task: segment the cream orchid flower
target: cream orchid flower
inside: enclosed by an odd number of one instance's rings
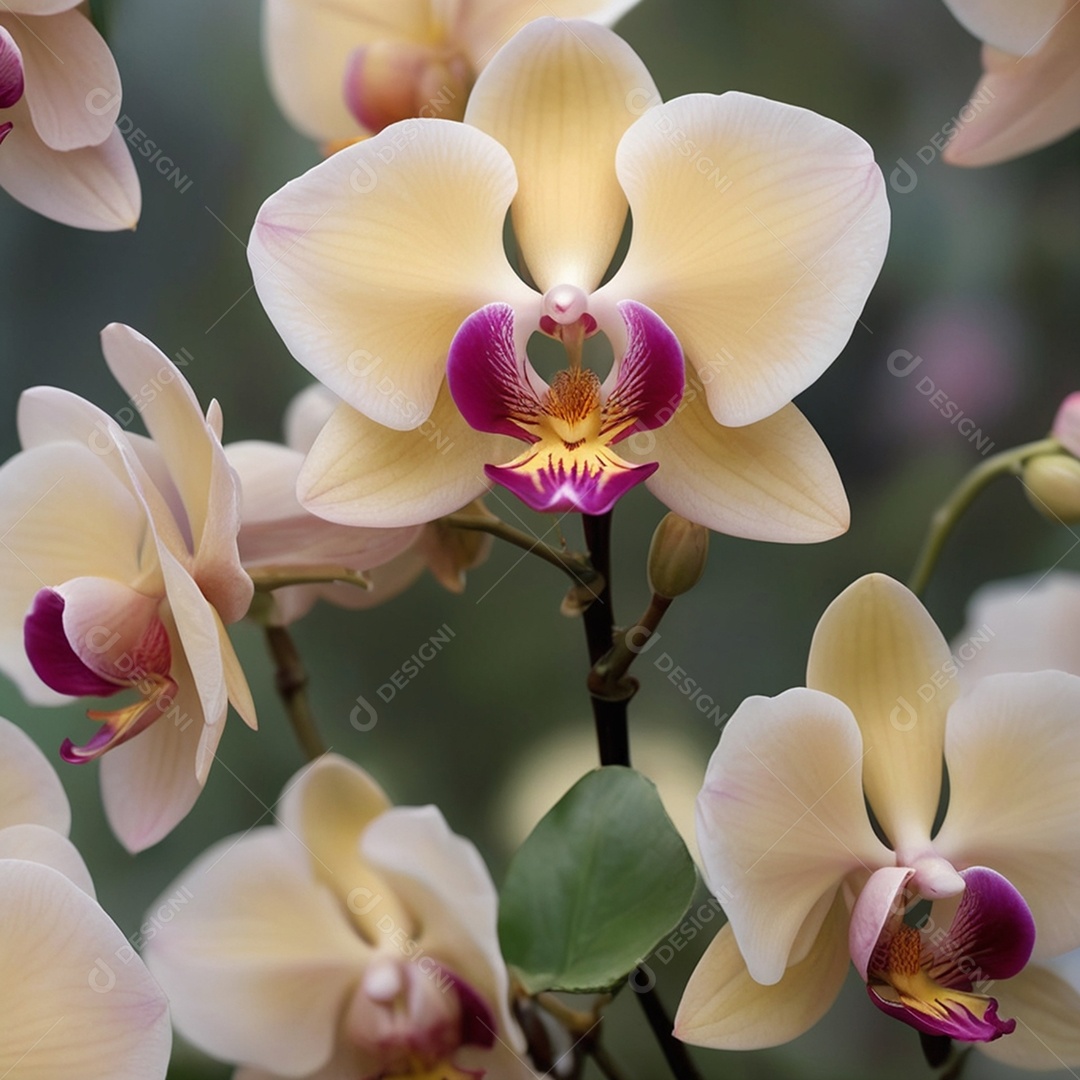
[[[983,41],[983,74],[943,155],[952,165],[980,166],[1000,163],[1049,145],[1080,127],[1080,12],[1070,0],[944,0],[953,14],[970,33]]]
[[[1080,916],[1073,901],[1080,879],[1080,839],[1075,826],[1080,809],[1080,678],[1057,672],[996,676],[958,700],[954,667],[946,641],[910,591],[880,574],[852,584],[825,612],[812,641],[806,687],[745,701],[729,722],[708,768],[698,803],[698,833],[707,880],[730,917],[691,977],[676,1019],[676,1034],[687,1042],[719,1048],[749,1049],[787,1042],[818,1022],[835,1000],[852,959],[876,1007],[924,1033],[975,1042],[990,1055],[1041,1069],[1080,1062],[1077,992],[1046,965],[1080,945]],[[935,834],[945,763],[949,774],[948,805]],[[929,917],[918,923],[903,917],[921,901],[932,901]]]
[[[0,1031],[0,1074],[11,1080],[69,1080],[73,1073],[88,1080],[164,1080],[170,1056],[171,1038],[166,999],[119,929],[95,901],[92,881],[82,859],[67,838],[71,809],[56,774],[36,745],[12,723],[0,718],[0,966],[8,976],[0,987],[0,1006],[5,1020]]]
[[[2,0],[0,10],[0,187],[26,206],[58,222],[80,228],[105,231],[133,228],[140,215],[141,195],[137,173],[124,139],[116,126],[121,100],[120,77],[107,44],[79,8],[80,0]]]
[[[65,740],[61,756],[75,763],[102,757],[101,780],[106,813],[114,831],[129,850],[138,851],[160,840],[187,814],[204,785],[231,701],[250,727],[256,724],[249,688],[223,626],[246,614],[254,587],[239,563],[236,539],[240,521],[238,488],[220,445],[221,413],[215,401],[204,416],[181,372],[149,341],[126,326],[114,323],[101,333],[106,363],[131,400],[117,415],[133,419],[137,408],[152,438],[126,432],[117,420],[74,394],[52,387],[31,388],[20,398],[18,424],[23,450],[0,469],[0,665],[32,703],[55,704],[70,697],[107,697],[133,690],[134,700],[111,711],[90,712],[101,728],[84,747]]]
[[[509,986],[496,935],[497,896],[477,849],[451,832],[437,809],[393,807],[369,775],[345,759],[327,754],[300,772],[287,787],[278,808],[278,824],[224,840],[205,853],[179,880],[193,898],[147,945],[147,962],[170,996],[176,1026],[184,1036],[215,1057],[242,1064],[236,1080],[275,1080],[280,1077],[457,1080],[484,1075],[504,1080],[534,1076],[519,1056],[525,1044],[509,1009]]]
[[[849,336],[885,254],[889,218],[882,177],[866,144],[849,130],[814,113],[743,94],[691,95],[662,105],[644,64],[616,35],[592,23],[541,18],[517,34],[488,65],[473,91],[464,125],[427,118],[404,122],[327,160],[270,198],[260,212],[248,249],[261,301],[296,358],[345,401],[316,441],[300,479],[301,500],[329,520],[382,527],[416,524],[458,509],[497,480],[540,509],[601,512],[631,484],[644,480],[661,501],[691,520],[735,535],[794,542],[823,540],[845,531],[849,516],[842,486],[824,445],[790,400],[829,366]],[[526,342],[538,330],[566,344],[571,366],[548,387],[525,357]],[[605,382],[582,364],[582,341],[598,331],[610,338],[617,360]],[[513,271],[504,252],[502,227],[511,204],[514,232],[535,290]],[[631,211],[634,219],[629,252],[613,278],[602,285]]]
[[[307,136],[331,144],[347,143],[400,120],[422,115],[460,120],[476,75],[505,41],[537,14],[585,18],[611,25],[639,0],[548,0],[539,8],[534,0],[374,0],[265,0],[263,11],[264,52],[274,97],[290,122]]]
[[[311,514],[298,503],[296,485],[304,457],[341,400],[319,384],[313,384],[295,397],[285,413],[286,446],[253,441],[226,446],[226,456],[239,477],[243,494],[243,516],[238,540],[241,559],[247,570],[303,568],[331,564],[366,573],[370,589],[339,583],[286,586],[274,591],[273,621],[284,626],[306,615],[319,599],[347,609],[369,609],[394,598],[415,582],[427,568],[446,589],[460,594],[465,588],[465,571],[479,565],[490,551],[491,539],[483,534],[456,529],[439,522],[394,529],[376,529],[336,524]]]

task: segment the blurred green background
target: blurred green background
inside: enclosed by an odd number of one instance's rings
[[[719,735],[716,722],[663,676],[663,652],[728,714],[750,693],[772,694],[801,682],[812,628],[827,603],[855,577],[872,569],[907,576],[931,509],[981,455],[915,388],[927,375],[969,414],[998,449],[1043,435],[1063,394],[1079,387],[1080,141],[1077,137],[1012,164],[972,172],[920,161],[917,153],[964,104],[979,74],[978,46],[935,0],[645,0],[619,27],[650,67],[664,96],[736,88],[814,109],[849,125],[872,143],[887,178],[902,158],[915,168],[916,184],[889,188],[895,218],[890,256],[849,347],[800,403],[830,445],[847,484],[854,512],[851,533],[827,545],[799,549],[715,537],[706,580],[667,617],[658,646],[638,664],[643,688],[633,707],[633,735],[691,754],[682,794],[691,794]],[[14,412],[20,390],[39,382],[64,386],[113,411],[125,403],[101,360],[96,334],[109,321],[129,322],[171,355],[188,350],[186,374],[204,404],[216,396],[224,408],[227,440],[280,437],[281,409],[308,378],[277,338],[252,289],[243,246],[260,201],[319,159],[316,149],[287,126],[269,97],[259,53],[259,0],[116,0],[108,5],[109,38],[124,78],[123,113],[178,164],[183,191],[139,157],[145,209],[135,234],[99,235],[64,229],[0,198],[4,284],[0,344],[3,455],[15,452]],[[332,748],[370,769],[399,803],[438,803],[454,828],[477,841],[498,880],[508,858],[519,770],[537,762],[550,738],[589,729],[582,629],[558,613],[565,582],[553,569],[497,549],[461,598],[446,594],[429,578],[384,607],[356,615],[320,607],[295,632],[311,672],[314,705]],[[55,758],[75,806],[74,836],[94,872],[101,900],[128,933],[193,856],[222,836],[267,823],[277,793],[303,761],[275,697],[260,631],[242,624],[233,633],[255,691],[262,726],[257,736],[232,718],[203,799],[171,837],[137,859],[125,854],[109,833],[100,810],[95,766],[63,767],[54,753],[64,736],[88,732],[80,707],[31,711],[7,683],[0,687],[0,712],[25,726]],[[1077,537],[1030,512],[1018,483],[1003,480],[979,501],[946,551],[927,601],[947,634],[957,632],[970,591],[986,580],[1080,562]],[[778,1051],[757,1055],[696,1054],[708,1077],[906,1077],[928,1075],[913,1032],[879,1015],[851,984],[840,1004],[814,1032]],[[620,504],[616,517],[616,608],[626,621],[647,602],[643,557],[662,508],[641,489]],[[358,695],[370,697],[444,623],[455,636],[362,734],[348,722]],[[611,1009],[609,1046],[638,1077],[662,1076],[662,1066],[628,994]],[[657,966],[660,991],[672,1009],[708,933],[699,935],[670,967]],[[886,362],[897,349],[924,357],[918,378],[896,378]],[[185,1053],[176,1077],[225,1077],[229,1070]],[[1014,1075],[976,1055],[970,1077]],[[542,534],[552,523],[523,515]],[[565,778],[539,800],[555,801]]]

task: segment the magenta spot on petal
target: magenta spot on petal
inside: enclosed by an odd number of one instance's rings
[[[15,104],[22,98],[24,91],[24,77],[21,53],[9,32],[0,26],[0,108],[8,108]],[[0,140],[11,129],[11,125],[6,123],[5,128],[0,134]]]
[[[75,745],[70,739],[65,739],[60,748],[60,756],[66,762],[72,764],[85,764],[102,755],[115,737],[115,731],[105,724],[87,743],[80,747]]]
[[[448,978],[456,991],[462,1009],[461,1024],[461,1046],[476,1046],[487,1049],[495,1046],[496,1036],[496,1017],[486,1002],[475,988],[452,972],[443,967],[439,968]]]
[[[540,512],[580,512],[592,515],[607,513],[627,491],[652,475],[659,466],[656,462],[627,467],[583,470],[577,461],[568,468],[564,461],[552,458],[538,470],[530,463],[523,466],[485,466],[486,475],[515,494],[531,508]]]
[[[636,422],[612,440],[616,443],[638,432],[660,427],[671,419],[681,403],[685,382],[684,356],[679,341],[662,319],[648,308],[633,301],[622,301],[617,306],[627,330],[627,347],[619,363],[616,383],[605,404],[606,409],[636,418]]]
[[[50,689],[66,695],[106,697],[116,693],[123,687],[105,679],[86,665],[71,647],[63,626],[64,599],[55,590],[46,588],[36,594],[32,608],[24,623],[24,644],[28,659],[35,672]]]
[[[452,397],[466,422],[476,430],[505,435],[531,442],[537,438],[520,425],[516,419],[528,420],[542,409],[526,375],[527,358],[516,353],[513,309],[507,304],[491,304],[470,315],[462,324],[451,343],[447,363],[447,380]]]

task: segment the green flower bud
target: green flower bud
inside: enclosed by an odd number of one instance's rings
[[[663,517],[653,536],[648,557],[648,574],[650,586],[655,594],[670,599],[681,595],[693,588],[700,580],[704,572],[708,556],[709,530],[672,512]]]
[[[1026,463],[1023,470],[1023,481],[1029,501],[1044,516],[1057,523],[1073,524],[1080,523],[1080,461],[1066,454],[1048,454],[1033,458]]]

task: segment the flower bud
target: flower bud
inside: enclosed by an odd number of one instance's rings
[[[1080,458],[1080,392],[1073,392],[1063,401],[1056,416],[1051,433],[1062,445],[1067,451],[1075,457]]]
[[[652,539],[648,559],[648,574],[650,587],[655,594],[671,599],[681,595],[694,587],[700,580],[704,572],[708,554],[709,530],[672,512],[667,514],[659,524]]]
[[[1056,453],[1034,457],[1026,463],[1023,470],[1023,481],[1028,499],[1041,514],[1056,523],[1073,524],[1080,523],[1080,461],[1066,454]]]

